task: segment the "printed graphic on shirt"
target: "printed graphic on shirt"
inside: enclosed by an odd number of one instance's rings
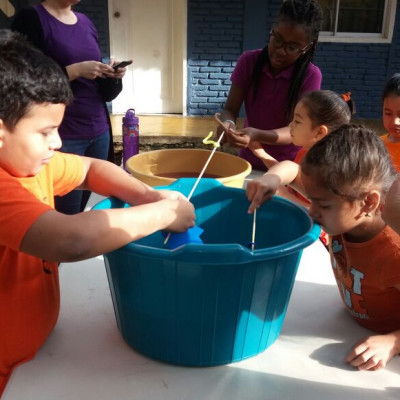
[[[342,244],[335,239],[332,243],[332,264],[339,289],[340,289],[342,298],[348,309],[353,316],[363,319],[369,319],[368,312],[364,306],[365,302],[363,296],[362,284],[365,278],[365,273],[352,266],[344,253],[345,251]]]

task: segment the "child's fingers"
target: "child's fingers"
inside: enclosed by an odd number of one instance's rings
[[[273,197],[273,193],[270,191],[265,192],[263,187],[261,186],[260,186],[254,195],[248,210],[248,213],[252,214],[255,210],[259,208],[264,202],[269,200]]]
[[[256,194],[258,186],[258,182],[256,181],[251,181],[247,183],[246,191],[247,199],[250,201],[252,201],[255,194]]]

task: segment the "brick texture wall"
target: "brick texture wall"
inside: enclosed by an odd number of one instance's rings
[[[230,85],[230,76],[236,61],[243,49],[243,36],[244,4],[243,0],[223,0],[217,1],[188,0],[188,93],[187,114],[192,115],[207,115],[212,114],[220,110],[222,104],[226,98]]]
[[[251,29],[251,24],[246,19],[246,7],[259,6],[255,0],[220,0],[217,5],[212,1],[188,0],[188,92],[187,111],[189,115],[208,115],[220,110],[223,105],[230,86],[229,74],[233,69],[237,59],[243,51],[249,49],[243,39],[246,34],[246,29]],[[395,72],[400,72],[400,11],[397,12],[392,44],[320,43],[314,61],[322,71],[323,77],[322,88],[340,92],[351,91],[357,107],[357,118],[381,118],[381,93],[386,80]],[[266,4],[265,28],[264,35],[260,40],[257,47],[263,47],[269,30],[281,4],[281,0],[265,0]]]
[[[252,48],[263,47],[282,0],[187,0],[188,14],[188,61],[188,70],[187,111],[188,115],[211,115],[220,110],[224,103],[230,87],[230,76],[238,58],[243,51]],[[400,9],[397,12],[392,44],[320,43],[314,62],[321,68],[323,75],[322,87],[340,92],[351,91],[357,107],[357,117],[362,118],[381,118],[381,93],[386,80],[395,72],[400,72]],[[109,58],[108,7],[108,0],[85,0],[76,6],[76,10],[83,12],[90,17],[98,29],[101,52],[104,58]],[[10,0],[16,9],[37,2],[33,0]],[[0,27],[8,27],[10,21],[0,11]]]

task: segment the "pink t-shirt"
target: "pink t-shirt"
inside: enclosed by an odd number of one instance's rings
[[[234,85],[246,90],[244,103],[246,112],[245,127],[249,126],[265,130],[282,128],[288,125],[286,118],[286,107],[288,100],[288,93],[293,73],[295,68],[294,64],[285,69],[275,76],[272,75],[268,65],[265,65],[259,83],[256,99],[253,101],[254,90],[251,86],[252,75],[257,60],[262,50],[258,49],[244,52],[240,57],[230,79]],[[322,76],[320,69],[312,63],[310,63],[305,75],[299,92],[299,96],[306,92],[314,90],[319,90],[321,86]],[[263,146],[267,152],[279,161],[286,160],[293,160],[300,147],[291,144],[289,145],[267,145]],[[251,163],[254,168],[265,170],[264,164],[249,149],[242,149],[239,154]]]

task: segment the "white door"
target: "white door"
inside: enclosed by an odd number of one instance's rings
[[[123,80],[123,92],[112,102],[112,113],[126,113],[127,108],[134,108],[137,113],[177,113],[182,114],[184,109],[183,102],[186,101],[183,90],[186,84],[186,78],[184,64],[186,56],[186,0],[109,0],[109,15],[111,56],[121,61],[131,59],[135,61],[128,67],[127,72]]]

